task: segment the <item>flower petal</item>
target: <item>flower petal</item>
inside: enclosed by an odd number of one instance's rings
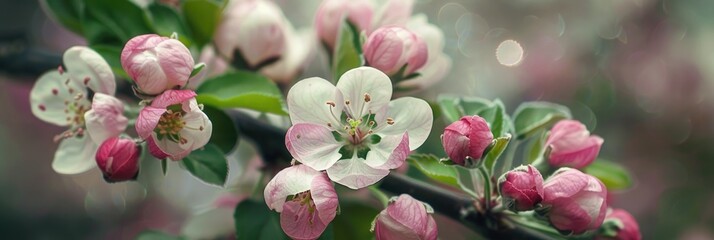
[[[172,105],[180,104],[189,100],[197,95],[193,90],[165,90],[162,94],[158,96],[151,102],[151,106],[157,108],[166,108]]]
[[[409,146],[409,138],[407,133],[405,133],[401,136],[397,135],[388,135],[383,137],[378,144],[372,145],[366,157],[365,164],[366,164],[373,168],[389,170],[400,167],[404,162],[410,151]]]
[[[65,139],[60,143],[56,152],[52,163],[52,167],[57,173],[64,174],[76,174],[84,172],[96,166],[96,162],[94,156],[98,147],[89,137],[85,136],[77,139],[76,137]]]
[[[269,208],[281,213],[283,210],[283,206],[288,196],[303,192],[310,190],[314,178],[324,173],[319,172],[303,164],[304,165],[297,165],[286,168],[277,173],[266,186],[264,192],[264,198]]]
[[[388,76],[381,71],[371,67],[359,67],[345,72],[340,78],[336,86],[343,95],[345,101],[350,101],[350,104],[347,108],[347,112],[351,114],[354,118],[359,118],[371,112],[375,113],[388,105],[392,95],[392,86],[391,81]],[[368,93],[370,102],[366,102],[365,100]]]
[[[71,103],[77,102],[78,106],[72,106],[75,107],[83,106],[86,109],[90,107],[89,101],[84,98],[75,101],[75,96],[79,94],[86,95],[85,88],[78,83],[70,80],[70,76],[65,74],[61,74],[57,71],[52,71],[41,76],[34,85],[30,93],[30,101],[32,112],[36,117],[46,122],[61,126],[67,126],[71,124],[71,120],[77,115],[74,111],[66,111]]]
[[[374,230],[376,239],[379,240],[401,239],[408,240],[421,240],[416,232],[406,226],[393,218],[388,214],[386,210],[384,210],[376,217],[378,218]]]
[[[191,150],[195,150],[204,146],[208,143],[212,134],[212,123],[206,114],[196,108],[194,109],[196,110],[186,113],[183,118],[185,125],[181,132],[181,136],[185,138],[187,141],[186,145],[191,146]]]
[[[101,93],[95,93],[92,103],[92,109],[84,114],[86,128],[89,135],[95,143],[100,144],[107,138],[119,136],[126,128],[128,124],[128,119],[123,114],[123,108],[124,104],[118,99],[112,96]]]
[[[386,208],[387,213],[395,220],[403,224],[410,229],[415,232],[420,236],[424,235],[429,216],[426,211],[424,204],[417,200],[406,194],[402,194],[392,204]]]
[[[423,144],[430,133],[433,121],[432,109],[426,101],[411,97],[404,97],[391,101],[389,104],[388,116],[394,120],[394,124],[392,125],[383,124],[384,127],[377,131],[380,135],[387,135],[402,134],[407,131],[409,135],[409,146],[410,150],[414,150]]]
[[[339,151],[343,144],[339,142],[337,142],[329,129],[320,125],[304,123],[294,125],[288,129],[285,140],[286,146],[293,157],[302,163],[318,171],[324,170],[330,167],[342,157]]]
[[[190,52],[183,43],[175,39],[169,39],[158,44],[155,49],[157,53],[157,58],[162,69],[168,80],[168,84],[174,86],[166,86],[167,88],[171,88],[175,86],[179,86],[183,87],[189,79],[195,63],[193,58]]]
[[[338,206],[338,198],[332,182],[330,180],[326,174],[322,173],[315,177],[312,181],[310,190],[311,196],[318,212],[320,218],[324,223],[328,223],[332,221],[335,217]]]
[[[331,180],[353,189],[358,189],[366,187],[377,182],[389,174],[389,170],[379,169],[375,169],[364,163],[364,159],[359,158],[355,155],[352,159],[347,159],[336,162],[333,166],[327,169],[327,173]]]
[[[105,61],[103,57],[93,50],[87,47],[76,46],[65,51],[63,58],[63,63],[67,68],[67,72],[72,77],[74,81],[78,81],[98,93],[103,93],[111,95],[114,95],[116,90],[116,84],[113,72],[108,63]]]
[[[287,97],[288,108],[291,120],[293,124],[302,123],[312,123],[325,126],[328,122],[335,126],[339,126],[338,118],[341,116],[343,105],[343,99],[342,95],[338,89],[325,79],[314,77],[299,81],[289,91]],[[328,102],[335,103],[334,108],[327,104]]]
[[[315,40],[313,35],[314,33],[308,29],[302,29],[296,32],[288,21],[286,28],[287,40],[286,50],[278,61],[273,64],[264,67],[260,71],[271,79],[278,82],[289,83],[309,63],[315,53]]]
[[[152,134],[158,123],[162,115],[166,112],[166,108],[158,108],[150,106],[145,106],[140,112],[138,118],[137,118],[135,127],[138,134],[142,139],[147,139]]]
[[[305,206],[298,202],[292,201],[285,203],[282,213],[281,211],[280,222],[281,226],[284,232],[293,239],[299,240],[304,239],[317,239],[326,228],[326,227],[329,222],[325,222],[320,218],[316,216],[316,212],[312,212]]]
[[[414,0],[388,0],[377,12],[374,18],[372,26],[374,29],[385,26],[405,26],[411,15],[413,10]]]

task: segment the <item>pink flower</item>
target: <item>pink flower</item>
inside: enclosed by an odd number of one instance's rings
[[[115,182],[133,180],[138,176],[139,168],[139,158],[141,151],[139,146],[133,140],[115,137],[112,137],[105,140],[99,147],[95,157],[97,165],[102,172],[106,181],[109,182]]]
[[[146,34],[137,36],[128,41],[124,47],[121,54],[121,63],[123,68],[136,84],[139,92],[150,95],[157,95],[168,89],[180,88],[186,85],[194,66],[194,61],[190,52],[180,41],[173,39],[152,34]]]
[[[215,40],[215,44],[220,54],[231,59],[240,57],[244,59],[250,67],[256,67],[268,61],[280,58],[286,47],[287,37],[285,33],[286,21],[280,8],[275,4],[269,1],[257,0],[255,1],[233,1],[225,10],[224,15],[219,25],[216,30]],[[241,54],[241,56],[234,56],[234,54]]]
[[[468,165],[466,159],[468,156],[475,163],[480,160],[485,150],[491,143],[493,139],[493,135],[489,128],[488,124],[483,118],[476,116],[465,116],[445,128],[442,138],[442,144],[447,154],[452,161],[462,166]]]
[[[534,209],[538,203],[542,201],[544,193],[543,184],[543,178],[539,171],[534,167],[530,165],[518,167],[502,175],[499,180],[499,188],[501,196],[505,206],[514,211],[525,211]]]
[[[331,182],[325,173],[316,171],[305,165],[297,165],[282,170],[268,183],[264,191],[264,198],[269,208],[281,213],[280,218],[281,227],[286,234],[294,239],[315,239],[319,237],[328,225],[334,218],[337,212],[338,202],[337,195]]]
[[[200,108],[195,99],[196,93],[190,90],[167,90],[152,101],[150,105],[146,106],[142,109],[136,122],[136,130],[141,138],[147,140],[148,146],[151,153],[156,157],[162,159],[168,157],[173,160],[177,161],[182,159],[192,151],[201,148],[207,143],[211,136],[212,130],[212,123]]]
[[[365,60],[369,65],[382,71],[389,75],[397,74],[406,64],[404,76],[410,75],[420,69],[426,62],[428,55],[428,50],[425,42],[414,33],[401,27],[384,27],[376,30],[369,36],[363,47]]]
[[[374,227],[375,236],[377,240],[403,239],[426,240],[432,240],[437,239],[438,233],[436,222],[427,210],[426,206],[421,202],[406,194],[402,194],[394,201],[390,201],[388,207],[381,212],[377,217]]]
[[[628,212],[624,210],[620,209],[611,209],[608,213],[605,219],[605,223],[612,222],[616,230],[616,234],[614,237],[600,236],[597,237],[598,240],[640,240],[642,239],[640,231],[639,226],[635,218]],[[603,224],[604,228],[607,224]]]
[[[289,113],[293,125],[286,134],[286,145],[293,157],[302,163],[318,171],[326,170],[328,175],[333,181],[354,189],[362,188],[375,183],[387,175],[390,171],[401,166],[410,152],[423,144],[430,132],[433,120],[431,107],[424,100],[409,97],[405,97],[390,101],[392,96],[392,86],[388,77],[380,71],[369,67],[361,67],[347,71],[341,76],[336,86],[321,78],[310,78],[300,81],[291,88],[287,97]]]
[[[570,231],[576,234],[579,234],[589,230],[594,230],[600,227],[605,217],[607,206],[605,199],[607,195],[607,190],[602,182],[596,178],[571,168],[560,168],[544,182],[544,197],[542,204],[549,209],[546,215],[553,226],[557,229],[563,231]]]
[[[428,51],[428,56],[426,62],[423,67],[419,69],[419,76],[400,82],[396,85],[402,88],[407,89],[423,90],[442,80],[450,72],[452,64],[451,58],[443,52],[445,37],[443,31],[435,25],[428,22],[427,16],[423,14],[419,14],[412,17],[407,23],[406,27],[422,39],[426,43]]]
[[[38,118],[44,121],[55,125],[68,127],[66,131],[56,136],[55,141],[61,141],[52,162],[52,169],[62,174],[75,174],[84,172],[96,166],[94,156],[99,144],[109,137],[117,136],[125,129],[127,120],[123,115],[123,105],[120,101],[113,97],[116,87],[114,76],[109,65],[99,54],[87,47],[73,47],[64,52],[63,61],[67,69],[60,67],[55,71],[48,72],[39,78],[30,92],[30,100],[32,113]],[[94,103],[88,99],[89,89],[95,93]]]
[[[334,49],[338,36],[340,27],[344,17],[356,26],[358,32],[369,29],[372,19],[374,7],[371,1],[361,0],[324,0],[318,8],[316,13],[314,26],[321,41],[330,49]]]
[[[590,136],[590,133],[582,123],[574,120],[562,120],[555,125],[551,130],[544,146],[550,147],[551,151],[548,157],[548,163],[553,166],[558,167],[563,167],[584,168],[595,160],[603,143],[603,139],[595,135]]]

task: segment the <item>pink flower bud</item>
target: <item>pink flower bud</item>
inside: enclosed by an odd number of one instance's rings
[[[631,214],[624,210],[620,209],[613,209],[609,211],[605,219],[606,224],[602,224],[604,229],[607,223],[612,223],[616,234],[614,237],[603,236],[599,236],[595,239],[600,240],[640,240],[642,239],[638,224],[635,218]]]
[[[180,41],[173,39],[152,34],[148,34],[135,37],[128,41],[124,47],[121,54],[121,63],[123,68],[127,73],[135,82],[140,92],[149,95],[157,95],[168,89],[172,89],[176,87],[183,87],[187,83],[194,66],[194,61],[190,52]]]
[[[339,33],[339,29],[342,23],[342,19],[345,18],[357,27],[358,32],[369,29],[372,19],[374,8],[370,1],[360,0],[324,0],[319,7],[316,13],[315,21],[314,25],[319,38],[326,45],[333,50]]]
[[[286,31],[287,26],[289,23],[278,6],[270,1],[264,1],[234,1],[225,9],[223,18],[217,28],[214,42],[220,54],[230,59],[243,58],[250,67],[257,67],[270,61],[280,58],[285,51],[288,38]],[[234,54],[241,54],[239,57]]]
[[[363,47],[365,59],[369,65],[382,71],[388,75],[393,75],[399,72],[401,68],[406,65],[405,76],[415,72],[421,68],[426,62],[428,55],[426,43],[414,33],[401,27],[383,27],[374,31],[368,38]]]
[[[139,156],[141,151],[139,146],[132,140],[115,137],[111,137],[104,141],[99,147],[95,156],[96,163],[103,174],[106,181],[109,182],[117,182],[130,180],[134,180],[138,176],[139,168]]]
[[[447,154],[451,160],[457,164],[464,166],[466,163],[466,157],[469,157],[475,161],[479,160],[482,156],[484,151],[491,143],[493,139],[493,135],[490,130],[487,122],[482,118],[478,116],[464,116],[458,121],[447,126],[442,137],[442,144]]]
[[[534,209],[536,205],[542,201],[543,197],[543,178],[539,171],[534,167],[530,165],[525,166],[521,166],[502,175],[499,180],[499,187],[502,199],[505,206],[514,211],[525,211]]]
[[[545,146],[552,148],[548,159],[549,164],[555,167],[563,167],[584,168],[595,160],[603,143],[603,139],[595,135],[590,136],[590,133],[582,123],[574,120],[562,120],[553,127],[547,139]]]
[[[426,206],[421,202],[411,197],[410,195],[402,194],[377,216],[374,228],[375,236],[377,240],[404,239],[409,239],[430,240],[437,239],[438,233],[437,226],[434,219],[427,210]]]
[[[561,168],[546,180],[544,184],[544,198],[542,202],[543,206],[548,209],[546,215],[553,226],[557,229],[563,231],[568,231],[578,234],[585,232],[585,231],[598,229],[602,224],[606,214],[607,204],[606,202],[607,190],[602,182],[594,177],[572,168]]]

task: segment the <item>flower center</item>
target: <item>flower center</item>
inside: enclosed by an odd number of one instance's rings
[[[358,147],[370,142],[364,141],[370,139],[373,134],[386,126],[394,124],[394,118],[386,118],[386,121],[380,123],[375,120],[376,115],[370,110],[364,116],[355,116],[352,114],[360,114],[365,110],[363,109],[371,103],[371,97],[368,93],[364,93],[364,102],[358,112],[352,111],[351,100],[345,100],[343,109],[340,113],[335,111],[336,103],[332,101],[325,102],[329,105],[331,114],[336,123],[339,123],[339,126],[335,126],[331,123],[327,123],[327,126],[338,136],[342,139],[346,139],[348,144]]]
[[[186,126],[186,122],[183,120],[183,116],[185,113],[181,109],[181,105],[173,105],[168,108],[166,112],[162,114],[157,125],[155,129],[159,139],[166,137],[170,140],[179,143],[184,144],[188,141],[183,137],[181,135],[181,130]]]
[[[299,203],[301,206],[301,208],[305,208],[308,212],[308,220],[310,224],[312,224],[314,219],[316,210],[316,206],[311,196],[311,192],[309,190],[304,192],[294,195],[291,201]]]

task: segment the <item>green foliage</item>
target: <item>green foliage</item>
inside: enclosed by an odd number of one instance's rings
[[[485,119],[488,123],[495,138],[506,136],[506,134],[512,131],[512,126],[510,117],[506,114],[504,105],[502,101],[498,99],[491,101],[485,99],[474,97],[460,97],[449,95],[440,95],[437,100],[441,108],[443,116],[444,116],[448,123],[458,121],[461,117],[477,115]]]
[[[493,174],[493,170],[495,166],[498,159],[506,149],[511,139],[510,133],[507,136],[494,139],[494,140],[488,151],[484,156],[483,159],[486,169],[488,169],[490,174]]]
[[[220,148],[213,144],[209,143],[202,149],[196,150],[180,161],[186,169],[194,176],[207,183],[220,186],[224,185],[226,181],[228,173],[228,167],[226,158]]]
[[[241,71],[232,72],[206,80],[197,90],[198,95],[197,98],[198,102],[219,108],[245,108],[263,112],[284,115],[288,115],[285,110],[281,92],[275,84],[267,78],[259,74]]]
[[[412,154],[406,159],[409,163],[431,179],[449,185],[456,187],[459,187],[458,180],[458,175],[457,171],[453,165],[447,165],[440,162],[439,158],[434,155],[428,154]]]
[[[224,153],[230,153],[237,144],[238,140],[238,132],[232,120],[223,110],[213,107],[209,105],[204,105],[203,112],[208,116],[212,123],[213,129],[209,143],[211,143],[218,147]]]
[[[373,239],[374,235],[370,230],[371,226],[371,223],[378,214],[380,210],[366,204],[361,201],[340,201],[340,212],[333,221],[334,229],[334,239]]]
[[[224,1],[206,0],[185,0],[181,7],[187,24],[193,37],[192,39],[196,42],[196,45],[200,47],[210,42],[221,17],[221,14],[225,5]]]
[[[179,13],[174,8],[161,4],[152,4],[148,6],[147,10],[150,20],[153,24],[153,31],[162,36],[171,36],[174,32],[178,34],[178,40],[187,46],[191,46],[192,43],[189,32]]]
[[[614,162],[598,159],[590,165],[585,168],[584,171],[585,172],[596,177],[602,181],[609,190],[621,190],[626,189],[632,186],[632,180],[629,172],[622,166]]]
[[[356,26],[345,19],[341,25],[334,52],[332,65],[334,82],[337,82],[340,76],[348,70],[362,66],[361,51],[361,43],[359,33],[357,30]]]
[[[289,239],[284,233],[280,226],[279,215],[278,213],[270,210],[265,203],[265,202],[252,199],[247,199],[237,204],[239,205],[235,208],[234,219],[237,239],[266,240],[285,240]]]
[[[136,240],[180,240],[187,239],[183,237],[170,235],[166,233],[155,230],[147,230],[140,233],[139,234],[136,238]]]
[[[514,126],[517,139],[523,139],[536,133],[538,130],[547,128],[561,120],[571,118],[570,110],[566,107],[561,105],[547,102],[524,102],[516,110],[514,114]]]
[[[121,46],[130,39],[135,36],[154,32],[152,28],[146,12],[141,8],[129,0],[114,0],[110,1],[98,0],[85,0],[85,6],[82,21],[82,28],[84,36],[90,45],[101,44],[108,44],[117,46]]]
[[[41,3],[49,9],[49,14],[61,24],[73,32],[82,35],[82,27],[81,18],[84,6],[83,0],[41,0]]]

